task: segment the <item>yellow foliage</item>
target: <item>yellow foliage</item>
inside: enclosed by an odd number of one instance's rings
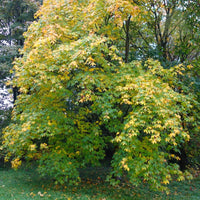
[[[48,145],[45,143],[41,143],[40,145],[40,149],[43,150],[44,149],[48,149]]]
[[[21,165],[22,161],[18,158],[15,159],[11,161],[12,168],[17,169],[19,169],[17,168]]]
[[[182,117],[181,112],[185,113],[193,107],[185,99],[186,95],[176,92],[173,79],[184,72],[184,66],[175,66],[173,70],[164,69],[159,62],[149,59],[145,63],[139,62],[123,63],[124,49],[120,47],[124,44],[124,34],[123,29],[127,20],[146,20],[141,18],[142,8],[131,0],[91,0],[87,1],[69,0],[45,0],[43,5],[36,15],[39,19],[29,27],[29,31],[25,35],[26,40],[23,52],[23,56],[15,60],[15,78],[12,84],[19,87],[21,92],[13,114],[13,123],[5,130],[4,139],[4,145],[9,148],[13,153],[22,157],[27,153],[29,158],[40,158],[42,170],[46,171],[45,164],[47,163],[50,175],[55,174],[62,181],[65,176],[68,183],[68,177],[74,178],[78,173],[73,164],[76,163],[77,168],[102,159],[104,155],[105,146],[112,141],[117,146],[113,161],[114,171],[120,171],[127,170],[133,182],[145,175],[145,180],[152,180],[153,184],[162,182],[168,185],[170,178],[165,175],[174,171],[173,167],[166,168],[166,159],[169,155],[165,150],[168,146],[172,147],[176,146],[183,140],[189,140],[189,135],[181,123]],[[13,168],[17,168],[22,161],[18,158],[12,161]],[[41,142],[39,150],[36,145],[30,142],[36,140]],[[171,157],[178,159],[172,153]],[[150,2],[143,0],[143,4]],[[196,119],[190,118],[190,122]],[[77,172],[75,176],[73,171]]]
[[[36,146],[37,145],[33,144],[29,146],[29,150],[31,151],[35,151],[36,150]]]

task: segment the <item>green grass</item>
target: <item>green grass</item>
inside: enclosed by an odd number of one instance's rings
[[[171,195],[167,195],[161,192],[154,192],[149,190],[147,186],[135,187],[131,187],[125,184],[119,187],[113,187],[103,181],[106,173],[106,169],[100,168],[94,169],[90,169],[82,172],[83,181],[81,182],[79,186],[60,188],[53,185],[50,180],[39,177],[35,170],[31,170],[23,169],[16,171],[9,169],[0,169],[0,200],[48,200],[70,200],[74,199],[89,200],[89,199],[94,200],[132,200],[136,199],[149,200],[154,199],[191,200],[200,199],[200,177],[197,177],[190,182],[185,181],[183,182],[174,182],[169,185],[171,191]],[[89,176],[90,178],[86,178]]]

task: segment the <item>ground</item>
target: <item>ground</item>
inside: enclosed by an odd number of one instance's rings
[[[91,169],[87,171],[82,171],[82,175],[83,179],[81,183],[77,186],[70,186],[60,187],[55,185],[47,178],[41,178],[33,168],[29,169],[25,168],[15,171],[11,169],[7,169],[3,168],[5,169],[0,169],[0,200],[32,200],[30,199],[39,200],[71,200],[75,199],[88,200],[124,200],[145,199],[149,200],[154,199],[192,200],[196,200],[200,199],[200,176],[196,173],[192,181],[174,182],[169,185],[171,192],[168,196],[163,192],[156,192],[149,189],[148,185],[144,185],[139,187],[131,187],[128,183],[124,183],[120,186],[116,187],[111,186],[106,182],[104,180],[107,169],[105,168],[101,168]]]

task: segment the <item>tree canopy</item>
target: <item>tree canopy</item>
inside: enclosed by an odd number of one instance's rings
[[[164,189],[174,175],[178,175],[178,181],[190,176],[182,172],[177,164],[170,161],[180,159],[178,155],[183,145],[187,144],[192,134],[198,133],[199,125],[199,102],[194,92],[192,83],[185,83],[184,76],[192,74],[193,66],[188,63],[181,64],[181,54],[177,58],[177,63],[173,64],[168,62],[168,51],[174,55],[172,47],[168,48],[170,42],[166,38],[171,38],[175,25],[176,18],[170,19],[175,8],[177,18],[182,14],[180,1],[160,1],[164,3],[169,2],[164,7],[162,3],[156,5],[151,1],[109,0],[90,0],[86,1],[76,0],[46,0],[35,16],[39,19],[31,25],[25,35],[25,42],[21,57],[15,60],[15,77],[12,84],[20,89],[20,94],[13,111],[12,122],[4,131],[4,147],[8,149],[7,160],[12,158],[12,165],[15,169],[20,165],[22,159],[38,161],[38,168],[41,174],[51,176],[59,183],[77,183],[79,179],[79,169],[91,165],[98,165],[105,156],[108,148],[114,149],[111,163],[112,169],[108,179],[113,185],[120,181],[112,177],[127,175],[132,185],[137,185],[144,181],[151,183],[152,188]],[[140,51],[148,45],[149,50],[158,51],[157,56],[150,56],[145,49],[141,55]],[[158,24],[162,24],[165,19],[164,31],[160,36]],[[153,12],[161,14],[165,12],[169,14],[159,18],[159,22],[154,18],[158,15]],[[175,39],[180,40],[179,36],[173,37],[174,44],[178,44]],[[195,42],[193,53],[197,51]],[[136,39],[139,33],[141,38]],[[176,9],[178,4],[181,9]],[[167,46],[162,46],[164,41]],[[196,56],[191,60],[196,61]],[[154,60],[156,58],[161,61]]]

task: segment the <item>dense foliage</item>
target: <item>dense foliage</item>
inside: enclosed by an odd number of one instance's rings
[[[11,68],[12,70],[13,65],[12,63],[15,57],[19,56],[18,49],[23,47],[24,40],[23,33],[34,19],[34,14],[38,8],[40,3],[39,0],[32,1],[22,0],[1,0],[0,3],[0,145],[2,142],[2,129],[10,123],[11,108],[13,105],[13,100],[12,95],[7,91],[6,82],[7,80],[12,78],[14,74],[10,73]],[[14,99],[16,98],[17,91],[16,88],[13,88]],[[2,160],[5,152],[1,150],[0,155],[0,159]],[[12,88],[10,85],[9,88]]]
[[[143,22],[142,14],[151,16],[145,8],[149,3],[145,1],[141,4],[127,0],[98,0],[78,1],[46,0],[36,16],[40,19],[33,23],[25,35],[26,40],[22,52],[23,56],[15,61],[15,77],[12,83],[20,89],[20,94],[13,111],[12,122],[4,131],[4,147],[8,149],[7,160],[12,158],[11,164],[15,169],[21,164],[22,159],[38,161],[40,173],[44,175],[48,174],[61,184],[68,183],[76,183],[79,179],[79,169],[91,165],[96,165],[105,157],[107,148],[112,148],[114,154],[111,161],[112,169],[108,180],[115,185],[119,180],[113,177],[121,177],[126,174],[132,184],[137,185],[142,181],[150,183],[153,188],[164,189],[175,174],[179,181],[190,175],[179,170],[179,166],[173,160],[181,160],[181,151],[189,140],[192,134],[198,134],[199,128],[199,102],[193,90],[192,82],[185,84],[184,76],[192,74],[193,66],[184,64],[170,65],[166,70],[167,63],[165,59],[164,66],[158,61],[144,57],[145,61],[139,56],[135,58],[141,61],[133,61],[131,57],[130,32],[131,25]]]

